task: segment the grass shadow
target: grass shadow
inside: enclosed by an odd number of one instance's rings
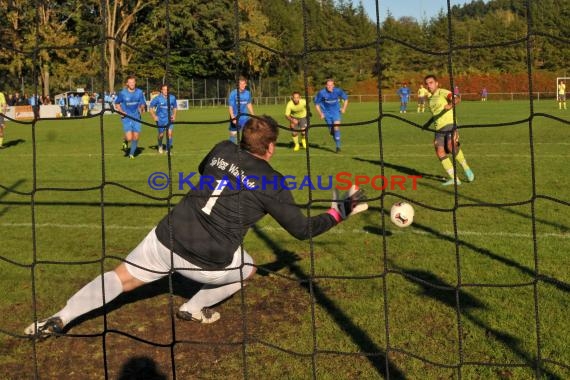
[[[263,231],[256,226],[251,229],[275,254],[278,262],[289,263],[287,267],[293,275],[302,280],[300,284],[308,292],[314,294],[315,300],[330,316],[337,324],[338,326],[350,336],[352,340],[359,348],[361,353],[366,353],[365,357],[381,376],[397,379],[403,379],[405,377],[401,370],[387,357],[385,351],[375,343],[365,330],[356,325],[334,301],[329,298],[319,285],[308,281],[310,275],[306,273],[295,262],[299,260],[292,260],[292,253],[281,248],[277,242],[272,239]],[[273,267],[280,267],[272,262]]]
[[[447,283],[442,279],[436,275],[428,271],[397,268],[409,281],[418,285],[421,290],[421,295],[433,299],[450,308],[457,310],[457,304],[459,301],[460,315],[470,321],[479,328],[483,329],[487,338],[496,340],[502,344],[506,350],[509,350],[523,360],[529,368],[536,369],[537,363],[533,354],[524,351],[521,340],[515,336],[490,326],[470,312],[475,309],[487,309],[484,303],[475,297],[468,294],[460,288],[457,290],[455,286]],[[549,379],[563,379],[542,366],[541,371],[542,375]],[[483,365],[497,366],[497,363],[479,363]]]
[[[486,248],[482,248],[458,238],[457,241],[461,247],[465,247],[477,253],[488,257],[510,267],[517,269],[526,275],[539,279],[549,284],[566,293],[570,292],[570,284],[564,282],[555,278],[544,275],[537,276],[534,270],[523,265],[513,260],[497,254]],[[414,228],[421,230],[440,239],[453,243],[455,243],[455,237],[443,234],[436,230],[427,226],[418,223],[414,223]]]
[[[22,139],[17,139],[13,140],[5,141],[1,149],[0,150],[5,149],[7,149],[18,145],[22,143],[25,143],[26,140]]]
[[[384,167],[392,169],[407,175],[420,176],[423,178],[433,180],[438,182],[442,181],[443,176],[427,173],[421,172],[415,169],[400,165],[392,164],[388,162],[384,161]],[[358,157],[352,157],[352,159],[357,161],[369,163],[376,166],[381,166],[381,160],[375,160],[365,159]]]

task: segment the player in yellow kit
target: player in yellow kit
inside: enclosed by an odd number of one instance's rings
[[[433,116],[433,120],[436,131],[434,142],[436,153],[450,179],[442,184],[445,186],[453,185],[455,179],[458,186],[462,183],[455,175],[452,161],[447,155],[453,153],[457,163],[461,164],[463,168],[468,181],[471,182],[474,180],[474,174],[468,165],[460,147],[458,130],[454,122],[452,109],[460,102],[460,98],[454,95],[448,90],[439,87],[439,83],[434,75],[428,75],[423,79],[431,95],[429,98],[429,107]]]
[[[305,139],[307,123],[306,99],[302,99],[299,92],[296,91],[292,93],[291,98],[286,106],[285,115],[290,123],[290,128],[292,131],[292,137],[294,144],[294,151],[300,150],[298,134],[300,132],[302,136],[301,140],[301,144],[304,149],[306,149],[306,139]]]
[[[429,91],[425,88],[423,84],[420,84],[420,88],[418,90],[417,94],[418,100],[417,111],[418,113],[423,112],[421,113],[425,112],[425,108],[426,100],[428,99],[429,95]]]
[[[5,127],[4,116],[0,114],[0,149],[4,148],[3,144],[4,136],[4,131]],[[6,114],[8,109],[7,104],[5,97],[5,96],[1,91],[0,94],[0,112],[5,115]]]
[[[559,109],[563,109],[565,110],[567,109],[566,102],[566,86],[564,80],[560,80],[558,86],[558,101]]]

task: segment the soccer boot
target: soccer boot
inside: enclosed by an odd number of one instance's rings
[[[304,150],[305,149],[307,148],[306,140],[304,137],[301,141],[301,144]]]
[[[135,158],[135,156],[131,154],[128,155],[128,156],[130,160],[134,160]]]
[[[24,331],[25,334],[31,336],[36,336],[41,339],[44,339],[52,335],[58,335],[63,333],[64,325],[61,319],[57,317],[52,317],[33,323],[27,327]]]
[[[454,184],[454,179],[452,178],[442,183],[442,186],[450,186]],[[461,185],[461,182],[457,177],[456,182],[458,186]]]
[[[163,152],[163,148],[161,144],[158,149],[158,153],[161,154],[163,154],[164,150]]]
[[[299,144],[295,144],[294,149],[292,150],[297,151],[301,150],[300,149],[300,145]]]
[[[209,308],[203,307],[200,312],[192,314],[186,311],[179,310],[176,314],[177,318],[187,321],[192,321],[201,323],[206,324],[214,323],[220,319],[220,313],[216,312]]]
[[[475,177],[473,172],[470,168],[466,170],[465,169],[465,174],[467,178],[468,182],[473,182]]]

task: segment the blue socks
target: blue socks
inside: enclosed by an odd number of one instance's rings
[[[132,156],[134,156],[135,153],[138,145],[138,140],[133,140],[131,141],[130,154]]]

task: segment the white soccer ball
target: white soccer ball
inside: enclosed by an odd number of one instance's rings
[[[409,203],[405,202],[397,202],[391,207],[390,216],[392,222],[397,226],[402,228],[410,226],[413,222],[414,214],[414,209]]]

